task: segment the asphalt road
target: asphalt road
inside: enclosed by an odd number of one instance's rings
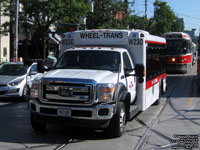
[[[168,91],[161,99],[161,103],[157,106],[152,106],[147,110],[139,115],[130,122],[128,122],[122,137],[113,139],[101,131],[94,131],[87,129],[70,128],[65,125],[49,125],[45,131],[40,133],[35,132],[31,127],[29,120],[29,111],[26,102],[9,100],[0,101],[0,150],[158,150],[162,149],[166,150],[177,149],[185,149],[190,146],[194,149],[200,144],[198,136],[200,136],[200,95],[195,84],[197,71],[197,64],[186,74],[167,74]]]

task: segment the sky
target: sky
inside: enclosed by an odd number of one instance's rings
[[[184,20],[185,30],[189,30],[196,29],[195,34],[197,36],[199,36],[200,24],[200,0],[159,0],[161,1],[165,1],[170,7],[178,18],[183,18]],[[145,14],[145,0],[134,0],[134,4],[132,8],[132,9],[136,11],[132,14],[136,14],[140,16],[144,16]],[[154,7],[153,4],[156,1],[154,0],[147,0],[147,17],[149,18],[153,16]],[[133,2],[133,0],[129,0],[129,2]]]

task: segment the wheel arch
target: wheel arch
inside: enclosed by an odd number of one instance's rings
[[[125,107],[126,115],[127,119],[129,117],[130,105],[131,95],[129,91],[128,93],[128,91],[124,84],[120,83],[118,85],[118,94],[117,99],[116,97],[117,102],[123,102]]]

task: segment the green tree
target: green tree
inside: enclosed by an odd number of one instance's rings
[[[131,29],[139,29],[143,30],[150,31],[154,23],[154,20],[151,18],[149,18],[149,19],[144,16],[142,17],[136,15],[132,15],[130,18],[129,24]]]
[[[20,0],[20,2],[23,6],[23,10],[19,15],[19,20],[23,23],[22,26],[24,26],[28,24],[32,31],[36,31],[35,32],[33,39],[35,44],[42,43],[42,47],[44,48],[43,58],[44,57],[45,59],[46,55],[49,37],[50,27],[55,26],[55,27],[60,24],[65,24],[69,23],[80,24],[82,21],[81,17],[83,18],[87,14],[90,9],[90,5],[83,0]],[[15,10],[15,0],[1,0],[3,8],[2,10],[4,15],[9,16],[13,18],[15,13],[13,10]],[[10,25],[14,23],[14,21],[9,21],[11,22],[7,22],[2,26],[1,31],[5,31],[6,26]],[[10,19],[13,20],[15,19]]]
[[[89,13],[87,19],[87,28],[91,29],[104,28],[114,28],[123,29],[127,29],[128,25],[129,15],[130,17],[130,11],[128,8],[128,2],[126,1],[124,2],[120,0],[94,0],[94,12]]]
[[[154,15],[153,19],[155,23],[151,30],[152,33],[157,35],[161,35],[166,32],[178,30],[179,26],[179,25],[176,21],[176,16],[172,9],[171,9],[169,5],[167,5],[167,2],[164,2],[159,0],[155,0],[154,5]]]

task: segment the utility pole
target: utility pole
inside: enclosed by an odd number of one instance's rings
[[[14,54],[15,62],[17,62],[18,58],[18,21],[19,7],[19,0],[16,0],[16,13],[15,28],[15,49]]]
[[[145,0],[145,16],[147,19],[147,0]]]

